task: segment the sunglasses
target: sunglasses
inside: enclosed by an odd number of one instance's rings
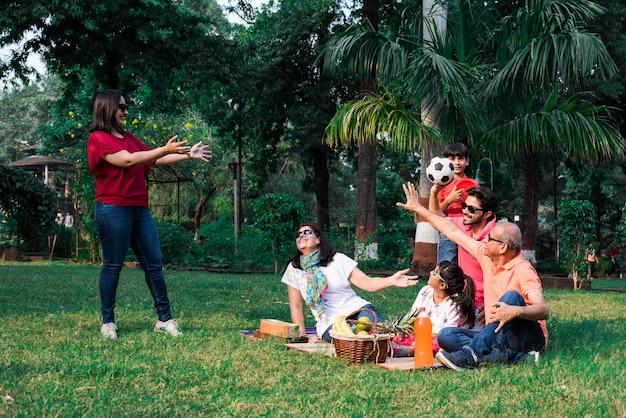
[[[491,237],[490,232],[488,235],[488,242],[494,241],[505,244],[507,242],[501,241],[503,240],[496,239]]]
[[[444,278],[438,273],[436,269],[435,269],[430,272],[430,274],[431,274],[438,278],[440,281],[444,283],[446,288],[448,288],[448,284]]]
[[[468,205],[464,202],[462,202],[461,207],[462,205],[462,209],[466,209],[472,214],[473,214],[477,211],[484,211],[482,210],[484,209],[469,205]]]
[[[297,232],[295,237],[296,239],[300,237],[302,235],[312,235],[316,233],[314,231],[310,229],[305,229],[307,230],[299,231]]]
[[[118,104],[118,107],[121,111],[126,112],[128,111],[128,105],[126,104]]]

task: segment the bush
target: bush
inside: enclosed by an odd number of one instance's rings
[[[38,242],[48,236],[54,225],[57,203],[57,196],[55,192],[23,170],[0,164],[0,210],[3,214],[3,220],[10,220],[15,221],[4,224],[1,234],[7,236],[10,241],[14,236],[24,241],[24,248],[30,250],[39,246]]]
[[[273,272],[273,262],[271,246],[264,234],[251,226],[243,225],[239,237],[235,241],[232,217],[224,216],[212,223],[204,225],[200,228],[199,234],[203,239],[203,243],[195,247],[199,263],[213,269],[229,269],[237,271],[262,272]]]
[[[192,247],[194,246],[193,235],[185,230],[183,227],[176,223],[156,220],[156,225],[163,256],[163,264],[195,264],[195,260],[192,251]]]
[[[406,268],[410,266],[412,260],[413,250],[409,244],[407,235],[394,226],[390,228],[378,228],[374,236],[377,238],[379,260],[368,260],[360,262],[360,269],[391,270],[397,270]]]
[[[592,246],[597,252],[596,240],[597,212],[594,204],[586,200],[573,200],[571,201],[562,203],[559,208],[559,217],[558,222],[561,239],[560,242],[560,249],[561,263],[563,267],[568,270],[574,282],[574,289],[580,289],[586,279],[587,271],[586,251]]]
[[[254,202],[255,222],[259,229],[265,233],[274,258],[274,272],[278,273],[280,263],[285,254],[293,250],[293,234],[305,219],[305,209],[303,204],[290,195],[273,193],[262,196]]]

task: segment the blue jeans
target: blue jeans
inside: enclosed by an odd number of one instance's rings
[[[541,351],[545,348],[545,337],[538,322],[519,318],[506,323],[498,333],[494,332],[499,323],[489,323],[482,330],[451,327],[441,329],[438,339],[441,348],[449,352],[459,351],[466,345],[471,346],[481,359],[489,360],[489,354],[496,349],[501,352],[508,350],[516,352]],[[518,292],[510,290],[501,297],[500,301],[512,306],[526,306],[524,300]]]
[[[371,312],[367,311],[358,311],[346,317],[346,319],[356,319],[361,316],[367,316],[372,323],[376,322],[380,323],[385,322],[385,318],[376,310],[372,304],[367,304],[361,308],[367,308],[371,310],[375,313],[376,317],[375,319]],[[333,326],[329,326],[323,334],[322,337],[323,340],[330,343],[332,339],[331,338],[329,333],[332,327]]]
[[[450,261],[456,264],[458,263],[458,245],[451,241],[444,235],[440,234],[439,240],[438,249],[437,265],[444,261]]]
[[[144,207],[128,207],[96,202],[94,218],[101,242],[103,261],[99,282],[102,316],[102,323],[115,322],[114,311],[117,290],[121,269],[125,260],[129,247],[132,248],[145,273],[145,280],[153,298],[159,321],[166,321],[172,318],[162,265],[162,254],[155,224],[149,210]]]

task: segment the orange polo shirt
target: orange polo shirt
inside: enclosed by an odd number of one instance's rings
[[[485,248],[484,242],[477,241],[475,245],[475,250],[476,258],[480,264],[483,272],[484,288],[484,299],[485,307],[489,307],[494,305],[506,291],[513,290],[519,293],[523,298],[527,305],[531,305],[527,295],[532,291],[542,291],[542,285],[535,269],[530,262],[523,258],[521,253],[507,263],[503,266],[496,265],[489,257],[484,254]],[[548,342],[548,333],[545,320],[538,320],[544,334],[546,347]]]

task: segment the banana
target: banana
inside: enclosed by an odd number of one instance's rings
[[[341,333],[353,335],[353,333],[352,329],[345,319],[345,316],[340,322],[340,331]]]
[[[332,326],[332,330],[335,332],[339,333],[343,333],[342,327],[341,326],[341,322],[344,321],[345,323],[345,316],[341,316],[340,314],[334,321]]]
[[[345,334],[354,335],[354,333],[352,329],[346,320],[346,317],[342,315],[339,315],[333,322],[331,330],[339,334]]]

